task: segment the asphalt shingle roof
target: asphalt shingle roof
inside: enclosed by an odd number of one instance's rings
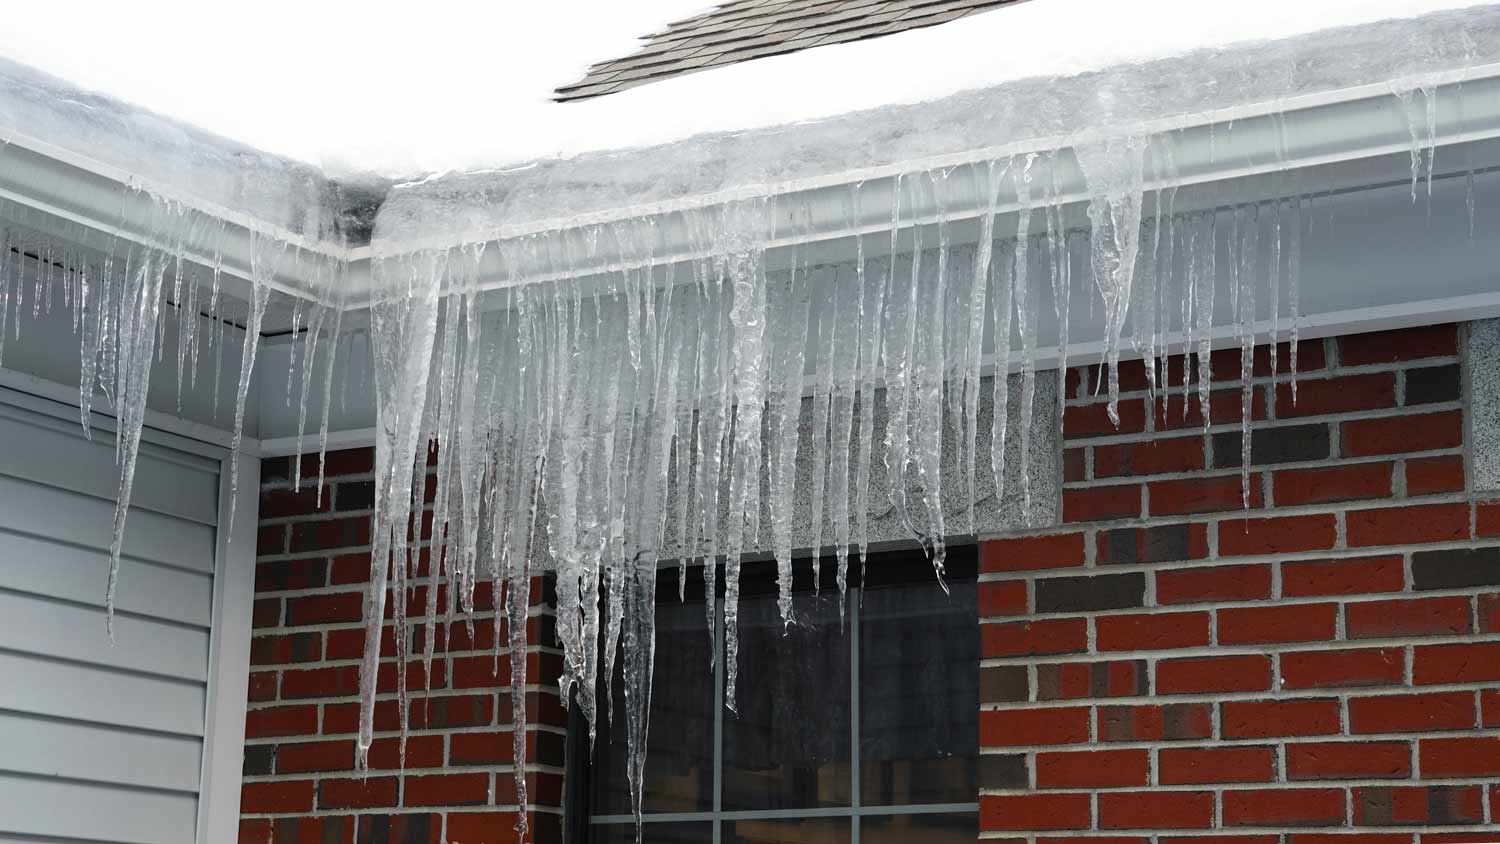
[[[632,55],[595,64],[581,80],[556,89],[556,101],[575,101],[605,95],[652,82],[735,63],[826,45],[861,40],[943,23],[1019,0],[731,0],[708,12],[670,24],[665,30],[643,37],[643,47]]]

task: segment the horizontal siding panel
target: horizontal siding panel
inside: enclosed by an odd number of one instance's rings
[[[24,682],[0,682],[0,710],[96,722],[105,725],[113,725],[199,736],[203,736],[206,699],[205,686],[138,676],[0,651],[0,677],[24,678]]]
[[[92,664],[203,682],[207,681],[209,632],[125,616],[117,616],[114,621],[114,645],[110,644],[104,610],[80,607],[9,593],[0,593],[0,617],[5,623],[0,629],[0,648]]]
[[[58,537],[82,546],[107,551],[111,542],[114,508],[113,500],[100,499],[17,478],[0,475],[0,528],[36,536]],[[215,528],[150,511],[130,509],[122,553],[147,560],[209,573],[213,571],[215,548]]]
[[[192,796],[113,788],[104,786],[46,780],[0,774],[0,829],[6,833],[115,842],[122,844],[194,844],[198,800]]]
[[[44,720],[16,714],[0,713],[0,746],[6,749],[0,757],[0,773],[14,773],[181,791],[195,794],[199,786],[202,749],[202,740],[140,733],[76,723]]]
[[[104,607],[109,564],[108,552],[81,548],[42,538],[0,531],[0,588]],[[213,595],[213,578],[209,575],[166,568],[126,558],[121,563],[116,606],[123,611],[207,628],[210,624]]]
[[[119,473],[114,459],[114,436],[106,431],[96,431],[92,441],[82,438],[80,425],[19,409],[0,406],[0,442],[26,444],[25,448],[0,449],[0,473],[56,486],[114,502]],[[166,452],[143,442],[138,458],[131,505],[211,525],[217,521],[218,471],[195,467],[181,460],[166,458]]]

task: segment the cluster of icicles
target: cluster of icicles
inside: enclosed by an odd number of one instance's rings
[[[657,228],[643,219],[417,253],[377,256],[368,325],[377,413],[376,492],[358,746],[361,766],[373,739],[377,671],[386,601],[392,602],[403,738],[413,618],[425,618],[422,660],[430,676],[438,623],[476,623],[476,590],[493,590],[496,672],[509,649],[516,788],[525,825],[525,697],[531,579],[555,572],[557,637],[565,656],[559,691],[594,725],[621,663],[631,791],[639,814],[654,663],[656,585],[659,562],[701,563],[709,630],[723,594],[727,706],[735,702],[741,556],[769,548],[776,561],[781,617],[791,625],[793,547],[833,548],[841,598],[851,557],[864,558],[870,539],[872,464],[883,461],[893,511],[944,575],[944,536],[973,531],[976,481],[988,472],[996,498],[1031,495],[1023,465],[1018,489],[1006,490],[1005,444],[1018,439],[1022,456],[1030,451],[1033,424],[1039,311],[1049,301],[1058,322],[1059,380],[1067,366],[1069,302],[1075,287],[1095,287],[1106,323],[1109,411],[1116,419],[1121,346],[1133,342],[1155,394],[1207,403],[1216,278],[1228,278],[1244,376],[1244,419],[1250,419],[1252,349],[1258,335],[1288,337],[1295,374],[1301,242],[1310,220],[1308,197],[1178,213],[1167,144],[1128,138],[1080,147],[1075,154],[1089,185],[1088,231],[1070,231],[1057,204],[1052,153],[972,164],[970,176],[985,189],[977,243],[950,245],[943,196],[951,170],[912,173],[896,179],[889,234],[859,236],[853,263],[766,269],[775,197],[680,213],[698,256],[686,270],[657,260]],[[167,352],[163,313],[175,310],[178,391],[195,386],[200,354],[212,354],[216,382],[227,341],[218,260],[206,267],[186,255],[213,255],[224,233],[212,219],[173,201],[158,200],[155,245],[96,238],[77,250],[56,248],[21,223],[8,227],[0,254],[0,343],[60,297],[82,346],[81,418],[86,431],[97,392],[118,418],[119,501],[111,550],[110,611],[151,369]],[[321,382],[323,452],[340,338],[355,330],[337,303],[345,266],[256,236],[248,311],[233,310],[243,332],[233,422],[237,447],[271,278],[288,269],[313,280],[320,302],[294,301],[294,330],[306,333],[286,382],[305,430],[311,383]],[[565,278],[604,245],[628,260],[607,280]],[[811,537],[796,541],[793,510],[800,490],[811,503]],[[483,284],[478,269],[487,250],[498,250],[505,285]],[[564,281],[533,284],[518,267],[556,267]],[[903,206],[921,203],[941,211],[919,226],[903,218]],[[1012,375],[1019,381],[1019,430],[1008,430]],[[1183,355],[1180,383],[1168,384],[1167,356]],[[1002,188],[1025,210],[996,212]],[[864,209],[862,188],[855,184],[847,197],[851,210]],[[957,474],[942,469],[946,449],[957,453]],[[997,240],[997,219],[1015,235]],[[424,584],[425,606],[408,605]],[[993,403],[982,432],[982,401]]]

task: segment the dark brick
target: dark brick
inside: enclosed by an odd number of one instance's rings
[[[1142,606],[1144,602],[1145,576],[1142,572],[1083,577],[1050,578],[1038,581],[1036,585],[1036,611],[1040,613],[1051,612],[1089,612]]]
[[[1420,590],[1449,589],[1500,584],[1500,547],[1462,548],[1431,551],[1414,552],[1412,556],[1412,568],[1414,587]]]
[[[1102,564],[1128,564],[1179,561],[1198,558],[1206,555],[1206,528],[1200,524],[1178,524],[1139,528],[1123,528],[1101,532],[1098,541],[1098,561]]]
[[[1408,370],[1405,374],[1405,405],[1413,405],[1457,401],[1461,395],[1460,367],[1456,364],[1428,367]]]
[[[980,669],[980,700],[984,703],[999,703],[1024,702],[1029,699],[1029,682],[1026,666],[1004,666],[1002,667],[988,667]]]
[[[1355,820],[1357,824],[1378,826],[1445,825],[1483,822],[1482,794],[1477,786],[1361,787],[1355,790]]]
[[[398,815],[359,815],[357,840],[358,844],[428,844],[433,840],[433,828],[434,816],[429,814],[402,814]]]
[[[1251,452],[1252,465],[1265,465],[1326,459],[1331,451],[1328,426],[1320,424],[1310,424],[1257,429],[1252,431]],[[1213,464],[1216,469],[1240,467],[1241,463],[1241,431],[1229,431],[1213,434]]]
[[[980,754],[979,787],[987,789],[1022,789],[1028,787],[1029,781],[1028,772],[1024,755],[999,754]]]
[[[340,511],[373,509],[375,492],[373,481],[360,481],[338,483],[335,501],[335,508]]]
[[[1146,660],[1121,660],[1089,663],[1080,662],[1037,665],[1037,700],[1042,701],[1146,695],[1150,693],[1150,675]]]
[[[248,776],[271,775],[274,770],[274,763],[276,752],[276,745],[250,745],[245,747],[243,758],[243,775]]]

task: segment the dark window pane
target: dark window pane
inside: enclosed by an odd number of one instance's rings
[[[813,818],[809,819],[746,820],[725,822],[722,841],[726,844],[845,844],[851,840],[849,820],[841,818]]]
[[[670,598],[659,598],[657,610],[657,637],[643,799],[643,812],[678,812],[707,811],[712,808],[713,758],[714,677],[710,667],[711,644],[702,603],[679,603],[674,590]],[[626,771],[627,747],[624,719],[625,705],[617,661],[617,676],[613,684],[616,725],[611,732],[608,713],[601,707],[591,780],[593,794],[592,815],[629,813],[631,808]]]
[[[693,822],[689,823],[646,823],[642,825],[642,844],[703,844],[712,840],[712,822]],[[588,844],[636,844],[635,825],[630,824],[593,825],[589,828]]]
[[[861,844],[908,844],[913,841],[927,844],[973,844],[979,831],[977,814],[925,814],[890,816],[865,816],[861,818]]]
[[[974,581],[949,581],[950,594],[934,583],[868,589],[863,595],[860,610],[860,717],[861,803],[872,806],[975,801],[977,792],[979,630],[977,625],[976,588]]]
[[[727,811],[844,806],[850,803],[850,640],[840,625],[837,594],[824,592],[820,595],[797,594],[795,604],[796,624],[784,633],[774,597],[757,597],[741,601],[738,714],[726,711],[723,716],[724,750],[723,806]]]

